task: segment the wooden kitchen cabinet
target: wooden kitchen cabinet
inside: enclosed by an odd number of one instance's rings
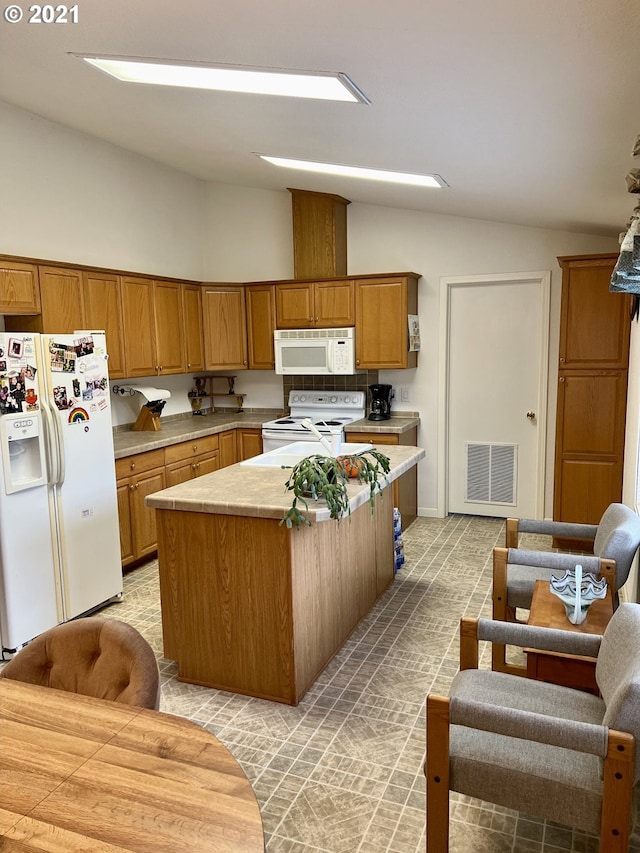
[[[162,281],[153,281],[153,309],[155,326],[156,364],[155,374],[162,375],[184,373],[185,367],[183,305],[182,284],[178,282]]]
[[[554,520],[597,524],[609,503],[621,501],[630,331],[631,296],[609,291],[609,283],[617,254],[559,257],[563,273],[561,307],[554,485]],[[562,547],[571,543],[557,541],[553,544]]]
[[[248,360],[250,369],[274,370],[275,366],[274,341],[273,333],[276,326],[275,285],[270,284],[256,284],[245,287]]]
[[[145,496],[166,488],[164,449],[139,454],[116,460],[116,471],[122,564],[126,566],[144,557],[148,557],[157,550],[157,539],[155,510],[145,506]]]
[[[318,282],[295,282],[276,285],[276,318],[277,328],[329,328],[355,325],[354,280],[330,280]]]
[[[259,429],[242,428],[236,430],[237,452],[237,460],[239,462],[260,454],[263,450],[262,437],[262,431]]]
[[[109,378],[114,379],[126,377],[125,366],[120,277],[115,274],[84,271],[82,280],[84,319],[81,328],[93,330],[104,330],[106,338]]]
[[[137,377],[183,373],[185,369],[183,338],[182,286],[180,282],[160,281],[139,277],[122,276],[121,280],[126,372],[126,377]]]
[[[152,376],[156,373],[156,363],[155,324],[153,304],[153,280],[139,277],[121,276],[121,283],[126,375],[127,377]]]
[[[40,300],[38,274],[37,265],[3,260],[0,263],[0,314],[26,314],[33,315],[40,313]]]
[[[196,478],[202,475],[216,470],[220,467],[219,454],[219,443],[218,434],[200,438],[165,447],[166,479],[167,487]]]
[[[417,351],[408,352],[408,314],[418,314],[417,301],[417,284],[419,276],[410,273],[392,277],[359,278],[355,280],[356,326],[356,367],[363,369],[387,369],[410,368],[417,366]]]
[[[83,288],[83,275],[80,269],[39,266],[40,295],[41,307],[41,331],[47,333],[69,334],[84,327]]]
[[[243,286],[208,285],[203,288],[202,297],[203,302],[205,365],[205,370],[232,369],[248,369],[245,295]]]
[[[236,430],[234,429],[218,433],[219,449],[219,455],[220,467],[224,468],[237,462],[237,451]]]
[[[398,508],[401,514],[403,531],[417,518],[417,466],[413,466],[410,470],[392,482],[394,506]],[[394,445],[417,446],[417,426],[402,433],[386,433],[356,432],[346,431],[346,441],[356,443],[371,443],[375,446]]]
[[[182,288],[183,316],[184,341],[186,365],[186,371],[199,371],[204,370],[203,321],[201,286],[184,284]]]

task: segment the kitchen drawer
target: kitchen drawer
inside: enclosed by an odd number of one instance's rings
[[[360,443],[370,443],[374,445],[398,445],[400,442],[399,435],[396,434],[367,432],[358,433],[356,432],[348,432],[346,440],[349,442]]]
[[[137,454],[119,459],[115,461],[116,477],[119,480],[134,475],[138,473],[148,471],[165,465],[165,449],[160,449]]]
[[[217,434],[182,442],[169,446],[165,448],[165,462],[168,465],[174,462],[180,461],[205,453],[211,453],[218,450],[219,446],[219,440]]]

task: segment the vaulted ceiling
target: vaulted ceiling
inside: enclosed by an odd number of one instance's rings
[[[28,24],[28,4],[21,23],[0,23],[0,99],[206,180],[269,189],[291,187],[337,193],[353,201],[614,236],[626,225],[635,201],[627,192],[624,176],[635,165],[630,152],[640,129],[640,5],[634,0],[353,0],[251,0],[79,0],[76,24]],[[73,53],[146,57],[347,73],[370,100],[369,105],[198,91],[120,83],[83,63]],[[450,187],[430,190],[311,175],[275,168],[256,157],[254,152],[402,171],[439,173]]]

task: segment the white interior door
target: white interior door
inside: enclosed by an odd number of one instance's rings
[[[506,517],[542,517],[543,507],[549,300],[550,273],[528,273],[520,274],[443,279],[445,320],[446,413],[445,436],[445,512]]]

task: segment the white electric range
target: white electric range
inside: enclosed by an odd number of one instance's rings
[[[262,428],[263,451],[268,452],[294,442],[305,441],[318,443],[320,439],[307,429],[303,422],[309,419],[319,432],[331,442],[332,446],[336,448],[345,441],[344,429],[347,425],[365,417],[366,398],[364,391],[319,391],[291,390],[288,399],[290,415],[265,423]]]

